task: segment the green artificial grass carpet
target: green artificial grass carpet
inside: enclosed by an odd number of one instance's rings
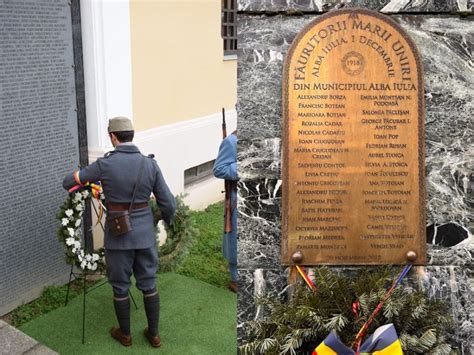
[[[158,287],[161,302],[160,325],[161,347],[157,349],[151,347],[143,335],[143,329],[147,326],[141,294],[133,285],[132,292],[139,309],[137,311],[131,301],[131,323],[133,346],[127,349],[110,337],[109,331],[112,326],[117,324],[113,308],[111,287],[107,283],[87,295],[85,345],[82,344],[82,295],[72,299],[66,307],[62,307],[33,320],[20,327],[21,330],[35,339],[61,354],[116,354],[125,353],[148,354],[216,354],[223,355],[236,353],[236,298],[235,294],[197,280],[173,273],[158,274]]]

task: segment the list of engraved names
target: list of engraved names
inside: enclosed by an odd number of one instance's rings
[[[402,35],[378,18],[360,15],[356,19],[345,14],[321,22],[304,35],[288,60],[287,119],[288,125],[285,166],[287,170],[286,201],[291,201],[286,207],[286,224],[288,235],[288,254],[301,250],[306,261],[343,264],[401,262],[407,251],[416,249],[415,240],[419,232],[419,171],[420,149],[418,69],[414,55]],[[328,40],[325,36],[332,27],[333,32]]]
[[[18,295],[24,295],[42,285],[64,277],[66,269],[61,248],[55,237],[57,228],[56,214],[66,195],[61,186],[64,175],[78,166],[78,146],[76,100],[71,11],[67,0],[0,0],[0,129],[2,133],[2,153],[0,157],[0,169],[2,198],[0,202],[0,253],[4,252],[0,266],[0,274],[5,275],[4,287],[0,287],[0,309],[18,301]]]

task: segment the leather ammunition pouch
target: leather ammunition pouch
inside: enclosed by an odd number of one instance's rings
[[[132,227],[131,223],[129,209],[124,211],[108,211],[106,219],[106,222],[109,227],[111,232],[113,236],[119,236],[126,233],[132,231]]]

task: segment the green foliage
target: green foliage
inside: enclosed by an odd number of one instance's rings
[[[178,264],[182,261],[186,254],[189,247],[192,243],[193,239],[197,232],[194,221],[191,216],[191,210],[183,201],[184,195],[178,195],[176,198],[176,212],[174,220],[171,226],[165,225],[167,236],[166,243],[158,247],[158,253],[160,260],[159,268],[161,273],[174,270]],[[150,200],[150,204],[154,218],[155,226],[161,218],[162,219],[160,210],[155,200]]]
[[[168,241],[160,253],[160,271],[176,268],[178,273],[204,281],[219,287],[226,288],[229,282],[229,275],[226,262],[221,251],[223,224],[223,204],[219,203],[209,206],[205,211],[192,211],[183,203],[182,196],[177,196],[177,218],[173,228],[167,228],[168,236]],[[66,297],[67,285],[62,286],[49,286],[44,289],[41,297],[29,303],[20,306],[10,313],[11,323],[17,327],[41,315],[63,306]],[[82,282],[79,278],[71,283],[70,299],[82,292]],[[159,213],[156,202],[151,205],[154,210],[155,222],[158,223]],[[69,198],[62,207],[60,214],[71,208]],[[97,281],[87,281],[88,286]]]
[[[62,286],[48,286],[44,288],[41,296],[28,304],[24,304],[18,307],[9,314],[10,319],[13,326],[18,327],[26,323],[31,320],[65,305],[67,290],[67,285]],[[70,300],[82,292],[82,278],[72,281],[69,296]],[[89,287],[98,281],[87,281],[86,287]]]
[[[177,267],[176,272],[183,275],[195,278],[222,288],[227,288],[230,278],[227,263],[222,254],[223,215],[224,208],[222,203],[217,203],[207,207],[204,211],[195,211],[191,212],[191,216],[194,221],[197,231],[194,237],[194,241],[188,251],[187,255]]]
[[[292,297],[286,301],[271,297],[264,297],[256,300],[257,305],[263,311],[264,317],[246,323],[247,342],[240,347],[241,354],[310,354],[318,344],[324,340],[330,331],[335,330],[346,345],[350,346],[359,330],[374,310],[398,273],[390,267],[363,268],[351,279],[324,267],[318,267],[314,269],[317,292],[313,294],[301,280],[297,284]],[[394,324],[401,341],[405,354],[451,354],[453,351],[444,334],[449,333],[453,323],[446,307],[441,301],[429,299],[424,293],[399,286],[377,316],[367,332],[369,335],[379,326],[390,323]],[[352,305],[355,300],[359,300],[359,316],[357,319],[352,311]]]
[[[203,211],[192,211],[183,201],[183,195],[176,196],[177,208],[176,214],[172,227],[166,226],[167,239],[165,244],[158,248],[160,258],[159,267],[160,272],[173,271],[183,275],[195,278],[222,288],[227,288],[230,280],[227,262],[222,255],[223,214],[224,208],[222,203],[217,203],[209,206]],[[155,201],[151,201],[151,205],[156,224],[161,217],[161,213]]]

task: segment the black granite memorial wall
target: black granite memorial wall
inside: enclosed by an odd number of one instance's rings
[[[474,247],[474,121],[472,117],[474,101],[474,65],[473,60],[474,26],[471,2],[466,0],[429,0],[413,1],[391,0],[364,0],[342,1],[315,0],[239,0],[238,49],[238,168],[241,179],[239,193],[238,251],[239,256],[238,335],[241,344],[245,336],[244,321],[264,316],[263,310],[254,304],[255,297],[268,293],[285,297],[287,284],[287,271],[280,262],[281,156],[282,119],[281,110],[281,91],[283,62],[288,48],[299,31],[312,20],[329,10],[345,7],[360,7],[380,11],[387,14],[408,32],[420,51],[425,73],[426,120],[426,159],[428,262],[426,266],[417,268],[411,281],[429,295],[446,300],[450,306],[455,323],[454,341],[462,354],[474,353],[473,259]]]
[[[82,48],[80,44],[80,21],[78,0],[73,3],[64,0],[0,0],[0,127],[2,147],[0,161],[0,315],[38,296],[45,285],[61,282],[67,280],[68,272],[62,249],[56,238],[57,226],[56,215],[67,194],[61,187],[63,177],[78,166],[80,154],[82,163],[87,163],[87,152],[82,71]],[[72,14],[74,13],[74,36]],[[71,4],[76,11],[71,12]]]

